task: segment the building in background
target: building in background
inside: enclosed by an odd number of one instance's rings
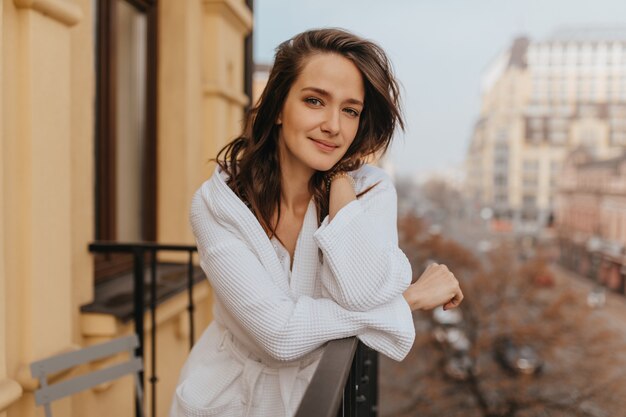
[[[34,406],[33,391],[39,383],[30,376],[29,363],[63,351],[72,350],[134,331],[133,323],[114,312],[132,304],[131,258],[120,254],[94,255],[87,247],[95,241],[195,244],[188,222],[188,205],[196,188],[213,173],[213,165],[208,162],[220,147],[237,134],[251,93],[251,55],[252,2],[243,0],[57,0],[35,1],[0,1],[0,93],[0,416],[26,417],[44,414]],[[189,323],[187,292],[160,293],[174,274],[159,276],[156,331],[158,385],[154,398],[157,415],[166,416],[178,375],[189,349]],[[134,414],[131,377],[53,403],[55,416],[126,416]],[[205,279],[194,286],[196,336],[211,319],[211,291]],[[151,350],[145,348],[146,383],[149,387]],[[173,265],[183,260],[174,253],[158,260]],[[151,415],[152,391],[146,388],[147,415]],[[151,336],[148,323],[145,329],[145,346],[150,346]]]
[[[586,276],[611,289],[624,294],[626,277],[626,155],[605,159],[599,159],[588,149],[580,147],[567,156],[557,184],[555,204],[555,223],[560,249],[561,261],[565,266]]]
[[[512,230],[519,233],[535,234],[550,222],[554,208],[555,185],[566,153],[580,145],[588,146],[600,159],[619,155],[626,144],[626,31],[607,29],[568,29],[559,31],[545,40],[533,41],[526,38],[518,38],[490,64],[483,77],[480,115],[475,125],[466,158],[466,189],[477,210],[488,207],[493,210],[494,219],[511,223]]]

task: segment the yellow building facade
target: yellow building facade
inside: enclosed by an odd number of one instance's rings
[[[43,415],[43,410],[35,406],[33,392],[39,384],[30,375],[30,362],[131,333],[134,326],[108,314],[81,312],[81,306],[91,303],[95,298],[94,257],[87,246],[98,238],[98,205],[97,192],[99,155],[96,143],[100,115],[97,111],[98,70],[102,65],[97,44],[99,14],[103,0],[1,0],[0,5],[0,131],[0,417],[26,417]],[[245,40],[252,28],[252,11],[244,0],[178,0],[136,1],[116,0],[134,16],[151,8],[156,15],[156,92],[152,92],[158,103],[153,123],[155,142],[153,229],[155,242],[194,244],[187,218],[188,204],[195,189],[211,174],[214,166],[208,162],[222,145],[239,132],[248,98],[244,92]],[[178,373],[188,351],[187,295],[183,292],[164,301],[157,309],[159,383],[156,408],[158,416],[166,416]],[[53,414],[61,416],[134,416],[131,378],[126,378],[53,403]],[[196,334],[211,320],[211,291],[206,281],[194,286]],[[118,186],[117,203],[126,205],[134,190]],[[133,114],[119,103],[118,120]],[[146,19],[132,17],[138,23],[130,29],[142,28]],[[145,403],[149,411],[150,393],[147,388]],[[145,344],[150,344],[147,323]],[[146,69],[147,61],[137,67]]]
[[[623,31],[616,31],[610,28],[572,28],[560,30],[544,40],[531,41],[527,38],[518,38],[489,65],[483,76],[480,115],[473,131],[466,159],[466,190],[477,209],[490,208],[494,218],[508,224],[518,234],[538,234],[551,221],[554,210],[555,187],[566,153],[581,145],[591,148],[599,155],[607,157],[620,155],[626,145],[626,124],[623,120],[626,109],[626,44]]]

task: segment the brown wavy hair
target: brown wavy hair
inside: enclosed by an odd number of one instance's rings
[[[365,94],[364,104],[355,138],[343,157],[330,171],[339,168],[350,171],[357,169],[371,156],[381,156],[387,151],[397,125],[404,129],[401,111],[399,86],[393,74],[390,62],[382,49],[374,43],[341,29],[317,29],[301,33],[277,46],[274,63],[265,88],[258,102],[247,115],[243,133],[220,150],[214,161],[229,175],[228,185],[251,209],[269,236],[274,237],[277,224],[272,224],[273,213],[277,212],[277,219],[280,219],[281,180],[278,151],[279,127],[276,123],[289,91],[312,54],[333,53],[349,59],[359,70],[363,78]],[[309,190],[314,197],[320,221],[328,214],[328,194],[324,182],[325,172],[317,171],[309,181]]]

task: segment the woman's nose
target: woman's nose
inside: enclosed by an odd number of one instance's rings
[[[334,136],[338,134],[340,127],[340,121],[339,112],[334,110],[330,110],[326,112],[324,121],[321,125],[321,130],[325,133],[330,136]]]

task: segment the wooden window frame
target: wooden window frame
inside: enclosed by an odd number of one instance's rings
[[[95,142],[95,174],[96,178],[95,203],[95,241],[116,241],[116,174],[115,168],[116,158],[116,81],[115,70],[116,66],[115,33],[116,0],[97,0],[96,26],[97,30],[96,57],[96,109]],[[141,221],[142,233],[145,241],[156,241],[157,197],[157,125],[157,99],[158,5],[156,0],[123,0],[145,15],[147,22],[146,74],[145,155],[145,162],[142,174],[144,181],[142,200],[145,208]],[[132,258],[120,255],[96,255],[95,260],[95,277],[97,282],[132,269]]]

